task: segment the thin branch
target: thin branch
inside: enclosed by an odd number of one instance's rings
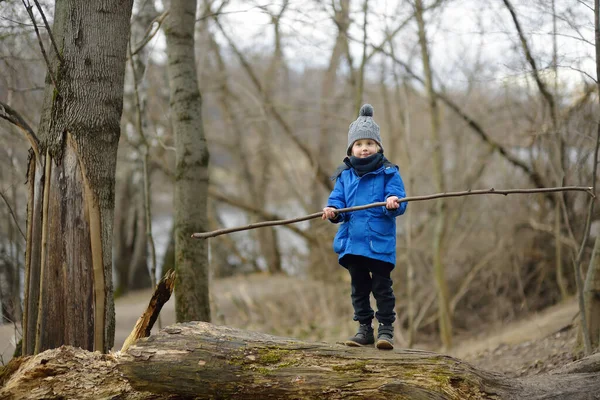
[[[51,79],[56,90],[59,91],[56,79],[53,74],[51,67],[51,65],[45,50],[43,44],[32,10],[32,6],[25,3],[25,0],[21,0],[29,16],[33,23],[35,31],[40,47],[43,56],[46,63],[48,69],[48,73]]]
[[[45,27],[48,33],[58,59],[59,59],[62,64],[64,61],[59,51],[51,30],[47,20],[43,11],[38,1],[34,0],[34,2],[42,18],[45,25]]]
[[[434,94],[464,120],[472,130],[480,136],[482,140],[496,150],[508,161],[526,173],[534,185],[539,188],[544,188],[545,186],[540,175],[525,163],[509,153],[509,151],[499,143],[493,140],[484,130],[480,125],[449,98],[443,94],[434,90]],[[393,54],[380,47],[376,50],[389,57],[393,61],[400,66],[413,78],[425,85],[424,79],[415,73],[408,64],[398,58]]]
[[[268,219],[275,220],[280,217],[276,215],[237,200],[235,196],[227,196],[219,193],[211,187],[209,190],[209,196],[216,200],[245,211],[255,214],[263,218]],[[286,227],[298,235],[303,237],[305,239],[310,243],[317,244],[316,238],[308,233],[296,227],[292,226]]]
[[[586,1],[577,0],[577,4],[578,3],[588,8],[590,11],[594,12],[594,9],[585,2]]]
[[[539,193],[559,192],[570,191],[582,191],[587,193],[592,197],[596,197],[593,193],[593,187],[568,186],[568,187],[534,188],[536,189],[519,189],[497,190],[493,188],[488,189],[470,190],[455,192],[449,192],[403,198],[398,200],[398,203],[429,200],[450,197],[458,197],[474,195],[489,194],[507,195],[512,194]],[[321,217],[323,213],[322,211],[305,216],[291,219],[260,222],[238,227],[217,230],[210,232],[193,233],[190,237],[204,239],[230,233],[258,228],[263,227],[289,224],[304,221]],[[387,202],[378,202],[360,206],[344,208],[336,210],[336,214],[363,210],[371,208],[385,206]]]
[[[533,219],[530,219],[525,227],[532,229],[536,231],[543,232],[553,236],[555,229],[553,226],[543,224],[538,222]],[[561,235],[559,238],[560,242],[568,246],[576,252],[579,246],[579,245],[574,238],[569,236],[565,236]]]
[[[588,40],[583,37],[579,37],[571,35],[559,33],[556,33],[555,36],[562,37],[569,39],[577,40],[592,46],[595,44],[593,42]],[[557,16],[557,19],[561,19],[561,18]]]
[[[129,56],[135,55],[144,48],[147,43],[154,38],[154,36],[158,33],[163,22],[169,13],[169,9],[158,16],[152,21],[147,29],[141,42],[137,46],[136,44],[135,50],[131,51],[131,55]]]
[[[452,298],[450,302],[450,311],[453,315],[459,302],[472,286],[471,284],[481,269],[482,269],[504,248],[504,244],[503,240],[500,240],[495,249],[491,252],[487,252],[481,260],[475,265],[470,270],[462,281],[456,293]]]
[[[509,11],[519,36],[520,41],[526,58],[532,69],[532,73],[539,90],[548,103],[554,124],[556,124],[556,111],[554,98],[547,88],[545,84],[540,78],[538,68],[532,54],[526,38],[523,31],[513,6],[510,0],[502,0]]]
[[[368,61],[378,52],[377,48],[383,48],[384,45],[389,42],[391,44],[395,36],[411,22],[415,19],[415,13],[413,12],[404,19],[393,31],[389,32],[385,31],[385,36],[383,40],[380,45],[376,46],[372,46],[372,50],[366,57],[366,61]],[[441,5],[445,0],[436,0],[432,5],[423,7],[423,11],[430,11],[435,9]],[[348,39],[358,43],[363,42],[348,35],[347,34]]]
[[[34,151],[38,162],[40,161],[39,147],[40,147],[39,141],[34,131],[33,130],[19,113],[6,104],[0,101],[0,117],[15,125],[23,131]]]
[[[265,12],[262,6],[256,6],[243,10],[229,11],[225,12],[217,11],[213,13],[209,14],[202,15],[202,16],[196,19],[196,22],[202,21],[207,19],[224,15],[230,15],[243,13],[247,13],[250,11],[257,9],[261,9],[262,12]],[[224,7],[220,5],[219,10],[220,10]],[[225,3],[222,4],[225,5]]]
[[[232,50],[236,55],[253,84],[255,88],[260,94],[263,108],[267,114],[272,116],[283,130],[286,135],[288,136],[307,158],[316,172],[317,180],[322,183],[325,188],[332,190],[333,186],[328,174],[325,171],[320,163],[311,156],[312,152],[304,142],[298,137],[294,133],[292,128],[280,113],[272,102],[247,58],[242,53],[236,45],[232,38],[227,34],[219,19],[215,16],[213,19],[221,33],[225,38]]]
[[[579,72],[591,79],[594,83],[597,83],[597,80],[592,75],[585,71],[575,67],[571,66],[567,66],[558,64],[558,67],[566,69],[569,69],[574,71]]]
[[[0,195],[6,204],[13,219],[16,226],[24,239],[26,240],[26,237],[21,228],[19,224],[16,216],[10,204],[4,194],[0,191]]]

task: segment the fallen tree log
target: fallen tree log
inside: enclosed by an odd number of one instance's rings
[[[68,347],[50,350],[35,356],[19,359],[20,364],[0,389],[0,398],[15,399],[79,398],[160,399],[174,398],[227,399],[496,399],[600,399],[600,355],[596,354],[556,373],[520,379],[511,379],[501,374],[480,370],[461,360],[431,352],[415,350],[380,351],[373,348],[353,348],[327,343],[312,343],[198,322],[173,325],[152,336],[138,340],[125,351],[104,355]]]

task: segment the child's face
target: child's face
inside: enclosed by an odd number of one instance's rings
[[[378,147],[377,143],[373,140],[369,139],[361,139],[354,142],[352,148],[352,155],[358,158],[364,158],[372,155],[378,152]]]

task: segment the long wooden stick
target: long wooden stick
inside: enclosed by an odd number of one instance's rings
[[[457,197],[474,195],[489,194],[505,195],[514,194],[542,193],[553,192],[576,191],[582,191],[588,193],[591,197],[595,197],[592,187],[571,186],[565,187],[538,188],[532,189],[518,189],[498,190],[493,188],[487,189],[471,190],[456,192],[451,192],[409,197],[399,199],[398,203],[428,200],[447,197]],[[248,225],[206,232],[192,233],[191,238],[205,239],[235,232],[271,226],[282,225],[304,221],[321,217],[324,212],[320,211],[306,216],[290,219],[269,221],[254,223]],[[377,202],[365,205],[338,209],[336,213],[352,212],[377,207],[385,206],[387,202]]]

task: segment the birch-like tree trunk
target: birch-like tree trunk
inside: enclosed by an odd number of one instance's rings
[[[442,193],[447,192],[444,178],[442,144],[440,135],[441,127],[436,94],[433,89],[433,80],[424,19],[422,0],[415,0],[415,15],[417,20],[423,67],[425,76],[425,83],[430,111],[433,145],[433,172],[437,192]],[[440,337],[443,345],[447,350],[452,346],[452,328],[449,301],[448,287],[443,262],[443,253],[447,216],[445,202],[443,199],[436,202],[436,221],[433,244],[433,266],[437,290]]]
[[[202,121],[201,110],[202,101],[196,73],[194,46],[194,32],[197,1],[172,0],[166,23],[168,74],[170,90],[170,115],[175,136],[176,148],[176,163],[174,207],[176,282],[175,286],[176,314],[177,321],[210,321],[209,286],[209,269],[207,243],[203,240],[198,241],[191,238],[191,233],[208,231],[207,204],[209,173],[208,168],[209,154]]]
[[[120,134],[126,50],[133,1],[102,1],[64,0],[56,2],[53,31],[60,56],[50,50],[50,69],[46,84],[42,114],[39,129],[39,147],[35,142],[28,170],[29,193],[27,227],[25,302],[23,321],[23,354],[31,354],[66,344],[106,353],[113,345],[115,320],[112,290],[112,237],[116,157]]]

